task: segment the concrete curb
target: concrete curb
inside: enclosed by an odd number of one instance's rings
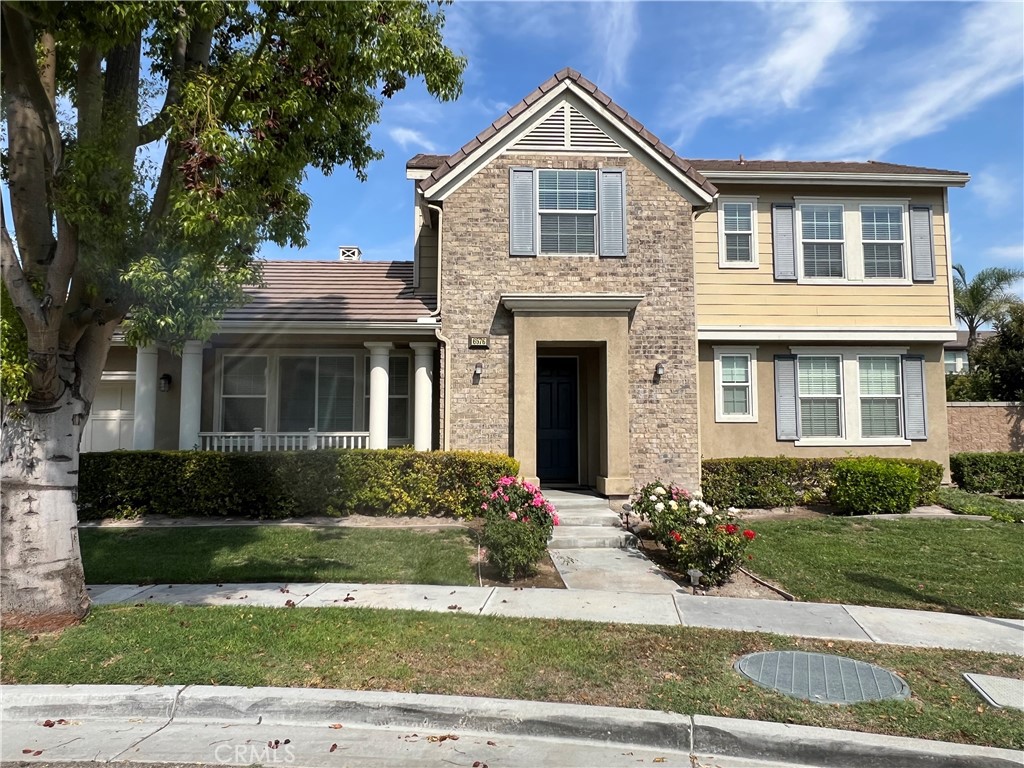
[[[327,725],[338,722],[351,726],[400,727],[527,737],[681,751],[693,754],[844,768],[1017,768],[1024,763],[1024,751],[1009,750],[785,724],[641,710],[470,697],[337,690],[195,686],[13,686],[4,686],[0,718],[7,723],[62,718],[82,720],[153,718],[182,725],[235,724]]]

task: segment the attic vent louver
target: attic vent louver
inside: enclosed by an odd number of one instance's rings
[[[361,255],[361,249],[357,246],[339,246],[339,261],[344,262],[356,262],[360,261]]]
[[[588,118],[568,103],[562,103],[519,139],[511,148],[517,151],[567,151],[623,153],[623,148]]]

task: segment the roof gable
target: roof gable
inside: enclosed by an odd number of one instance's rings
[[[442,200],[503,151],[525,151],[527,147],[515,145],[526,138],[528,144],[563,142],[561,151],[584,151],[566,143],[573,141],[573,114],[579,115],[576,119],[577,144],[581,141],[600,145],[597,151],[620,155],[627,150],[642,162],[666,174],[677,183],[679,191],[697,203],[708,204],[717,193],[717,189],[695,169],[579,73],[568,68],[559,72],[518,103],[454,154],[448,157],[425,178],[418,182],[418,188],[428,199]],[[564,135],[558,130],[557,119],[550,121],[561,110]],[[611,142],[621,148],[616,152]]]

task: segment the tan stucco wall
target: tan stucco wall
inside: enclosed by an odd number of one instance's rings
[[[449,428],[452,448],[512,452],[534,440],[532,435],[513,435],[514,403],[512,392],[513,315],[500,304],[501,293],[637,293],[645,296],[630,319],[624,376],[626,380],[624,401],[629,427],[618,428],[607,439],[628,449],[632,484],[659,477],[694,487],[699,478],[692,255],[691,206],[676,190],[634,158],[582,156],[539,156],[517,154],[499,156],[445,200],[442,238],[443,332],[451,341]],[[623,259],[576,256],[509,257],[509,166],[596,168],[602,165],[627,168],[627,257]],[[572,325],[560,325],[547,342],[572,341]],[[468,336],[489,335],[489,350],[468,349]],[[668,372],[658,384],[653,383],[654,366],[664,360]],[[484,375],[474,385],[472,371],[477,361],[484,365]],[[533,431],[536,425],[517,421],[517,428]],[[535,379],[523,385],[535,391]]]
[[[815,346],[802,342],[791,344],[757,343],[757,373],[758,423],[723,423],[715,421],[714,346],[726,347],[730,344],[701,342],[699,353],[699,366],[701,430],[701,451],[703,459],[748,456],[840,457],[852,455],[929,459],[944,464],[948,480],[949,442],[946,423],[945,378],[942,360],[942,346],[937,344],[910,345],[909,354],[924,355],[928,439],[901,446],[802,446],[798,447],[791,441],[776,441],[774,378],[774,355],[790,355],[790,346]],[[830,344],[828,346],[864,346],[860,344]]]
[[[698,215],[694,228],[698,322],[700,326],[758,325],[776,327],[950,327],[947,252],[943,198],[941,190],[913,188],[737,186],[722,184],[719,189],[723,196],[757,197],[757,234],[759,265],[757,269],[719,268],[718,206]],[[932,205],[936,274],[936,282],[898,285],[871,285],[870,281],[840,285],[816,283],[812,285],[775,281],[773,275],[771,208],[773,203],[793,204],[794,197],[893,199],[908,201],[910,205]],[[847,239],[860,234],[846,232]]]
[[[1024,451],[1024,405],[1007,403],[947,403],[947,412],[950,452],[955,453],[965,451],[979,452]]]

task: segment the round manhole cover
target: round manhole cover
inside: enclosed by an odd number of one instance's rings
[[[779,691],[787,695],[810,701],[834,704],[846,704],[858,702],[908,698],[911,692],[905,681],[891,672],[875,665],[839,656],[795,651],[775,651],[750,654],[740,658],[735,666],[739,672],[760,686]]]

